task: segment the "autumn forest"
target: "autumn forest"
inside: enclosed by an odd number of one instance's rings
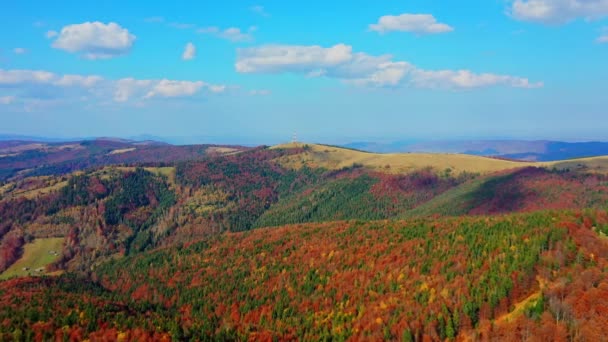
[[[122,146],[115,142],[93,141],[68,149],[50,149],[0,158],[0,341],[108,341],[231,340],[416,341],[604,341],[608,326],[608,174],[597,161],[575,161],[550,164],[521,163],[481,157],[462,163],[448,155],[440,155],[442,165],[409,165],[404,158],[371,163],[372,155],[350,162],[362,152],[321,145],[293,144],[274,147],[198,146]]]

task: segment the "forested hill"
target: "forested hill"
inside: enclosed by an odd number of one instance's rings
[[[602,310],[608,199],[607,159],[597,158],[551,163],[525,163],[462,155],[380,155],[322,145],[293,144],[271,148],[203,147],[200,154],[174,154],[168,145],[162,150],[133,147],[105,150],[102,159],[82,157],[83,163],[71,164],[77,172],[55,169],[39,174],[40,166],[16,172],[0,185],[0,279],[22,278],[1,282],[0,339],[59,336],[138,339],[169,336],[175,339],[348,339],[422,339],[423,335],[435,340],[487,336],[520,338],[525,331],[578,339],[593,333],[588,328],[603,323],[596,315],[585,315],[580,297],[594,298],[593,310]],[[20,305],[11,293],[24,293],[32,304]],[[26,164],[59,152],[44,155],[20,156]],[[588,277],[577,283],[576,274]]]
[[[0,141],[0,181],[15,179],[21,179],[27,176],[36,176],[66,174],[76,171],[108,165],[144,163],[155,165],[191,160],[201,160],[210,155],[233,153],[248,149],[240,146],[200,145],[177,146],[151,141],[137,142],[117,139],[102,138],[93,140],[66,142]]]

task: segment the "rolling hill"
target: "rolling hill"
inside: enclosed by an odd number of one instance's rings
[[[608,173],[608,156],[603,156],[566,160],[560,160],[549,162],[527,162],[480,156],[452,153],[395,153],[391,154],[375,153],[326,145],[298,143],[274,146],[273,148],[278,149],[303,148],[305,152],[284,158],[278,162],[285,166],[296,169],[303,166],[336,169],[358,165],[388,173],[400,174],[411,172],[425,168],[431,168],[437,172],[464,173],[474,173],[485,174],[524,167],[532,167],[555,168],[560,170],[571,169],[583,169],[593,172]]]
[[[350,148],[355,148],[371,152],[388,153],[455,153],[484,156],[495,156],[509,159],[531,161],[550,161],[608,155],[608,142],[567,142],[555,141],[497,140],[480,140],[462,141],[456,140],[454,141],[435,141],[425,142],[405,141],[389,143],[378,143],[368,142],[350,143],[343,146]]]
[[[119,141],[101,141],[84,144],[31,146],[15,144],[9,146],[26,168],[5,180],[0,187],[0,279],[0,323],[0,339],[41,339],[56,338],[127,340],[155,339],[244,340],[395,339],[414,340],[523,339],[527,333],[542,334],[548,339],[592,339],[606,324],[601,314],[606,306],[608,242],[608,157],[598,157],[552,162],[522,162],[459,154],[378,154],[318,144],[291,144],[250,149],[226,146],[135,145]],[[45,268],[39,273],[55,275],[32,278],[25,268]],[[32,166],[41,160],[49,160],[44,168]],[[17,299],[23,296],[31,299],[26,306]]]
[[[211,154],[219,154],[232,153],[248,149],[240,146],[200,145],[175,146],[164,143],[149,141],[137,142],[123,139],[101,138],[93,140],[65,142],[0,141],[0,181],[15,178],[23,178],[27,176],[38,176],[64,174],[93,167],[109,165],[142,163],[155,164],[170,163],[189,160],[200,160]]]

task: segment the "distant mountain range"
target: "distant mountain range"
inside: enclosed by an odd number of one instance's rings
[[[416,142],[402,141],[387,143],[363,142],[356,142],[343,145],[344,147],[379,153],[417,152],[422,153],[458,153],[485,156],[492,156],[511,159],[530,161],[551,161],[603,155],[608,155],[608,142],[571,142],[549,141],[501,140],[475,140],[471,141],[450,141]]]
[[[136,141],[118,138],[100,138],[88,140],[75,140],[63,142],[45,141],[30,137],[21,137],[22,140],[0,140],[0,181],[17,176],[21,177],[41,175],[64,174],[79,170],[107,165],[115,165],[119,164],[130,165],[136,163],[158,164],[182,161],[201,160],[211,155],[231,153],[246,150],[247,147],[227,145],[190,145],[178,146],[150,140]]]
[[[571,142],[540,140],[472,140],[432,141],[400,140],[392,142],[378,142],[368,141],[354,142],[338,145],[342,147],[377,153],[453,153],[497,157],[501,158],[528,161],[551,161],[604,155],[608,155],[608,142],[595,141],[591,142]],[[84,141],[93,141],[128,145],[173,146],[187,146],[204,144],[227,145],[229,138],[207,137],[161,137],[149,135],[142,135],[125,138],[105,137],[63,138],[56,138],[22,135],[0,134],[0,149],[6,149],[10,147],[27,143],[41,143],[45,145],[60,145],[70,143],[80,143]],[[250,148],[256,144],[247,143],[248,139],[243,138],[235,139],[229,145],[250,146]],[[0,154],[6,154],[6,150]]]

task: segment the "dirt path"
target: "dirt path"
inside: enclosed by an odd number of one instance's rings
[[[512,321],[516,319],[523,314],[525,309],[528,305],[536,302],[540,297],[542,291],[547,285],[545,280],[539,276],[537,276],[536,279],[539,285],[539,290],[535,292],[526,298],[514,305],[514,309],[510,312],[496,318],[494,321],[495,324],[499,324]]]

